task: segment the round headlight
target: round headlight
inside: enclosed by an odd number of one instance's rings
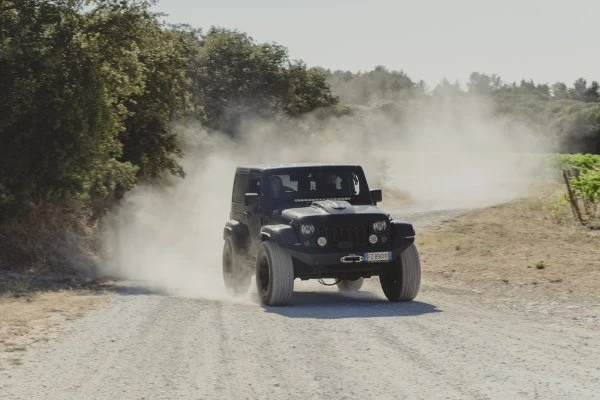
[[[317,242],[320,247],[324,247],[327,243],[327,239],[326,238],[322,236],[317,239]]]
[[[315,230],[315,229],[314,225],[310,224],[302,224],[300,228],[302,234],[306,236],[310,236],[314,234]]]
[[[372,233],[369,237],[369,242],[372,244],[376,244],[378,242],[378,238],[377,235],[373,234]]]
[[[372,226],[374,231],[378,233],[381,233],[385,231],[387,227],[387,223],[384,221],[377,221],[379,222],[375,222]]]

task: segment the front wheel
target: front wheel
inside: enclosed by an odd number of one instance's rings
[[[269,241],[265,241],[260,244],[256,262],[256,283],[258,294],[262,304],[272,306],[276,306],[288,304],[291,299],[293,293],[294,279],[294,273],[292,259],[288,253],[280,248],[277,244]]]
[[[386,297],[392,302],[409,301],[413,300],[418,293],[420,288],[421,274],[420,259],[415,245],[411,244],[407,249],[402,252],[399,260],[390,265],[381,273],[380,278],[381,286]]]

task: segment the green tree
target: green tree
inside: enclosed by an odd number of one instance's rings
[[[569,101],[555,109],[555,114],[550,118],[549,129],[557,134],[561,140],[560,147],[563,151],[576,153],[581,152],[586,152],[600,154],[600,104],[596,103],[586,103],[578,101]]]
[[[553,85],[552,86],[552,97],[555,99],[567,99],[568,97],[568,90],[567,85],[562,82],[558,82]]]
[[[0,90],[2,94],[0,112],[0,194],[4,200],[0,207],[0,215],[4,220],[21,215],[36,206],[85,198],[93,187],[99,193],[107,194],[119,184],[127,187],[131,186],[136,168],[130,164],[117,161],[122,149],[118,140],[119,122],[114,115],[104,80],[104,72],[93,55],[89,54],[80,2],[74,0],[54,1],[3,1],[0,28]]]
[[[199,91],[196,95],[197,101],[203,106],[208,126],[214,129],[220,129],[233,134],[242,115],[249,113],[263,114],[272,111],[276,105],[277,99],[281,98],[286,88],[280,73],[287,59],[286,50],[280,46],[271,44],[255,45],[249,36],[243,33],[221,29],[211,29],[203,39],[197,67],[197,73],[194,77]]]
[[[282,97],[282,102],[281,107],[288,115],[296,117],[316,109],[326,107],[337,104],[338,100],[331,92],[327,83],[325,75],[321,70],[315,68],[311,69],[307,68],[303,62],[297,61],[290,64],[288,68],[284,68],[282,72],[286,88],[286,92]]]
[[[470,76],[467,86],[469,92],[481,94],[490,94],[493,90],[497,90],[502,87],[502,81],[498,76],[494,75],[488,76],[490,75],[482,74],[477,72],[473,72]]]
[[[331,93],[326,81],[317,70],[309,70],[303,63],[291,63],[288,58],[286,48],[273,43],[256,44],[247,34],[219,28],[213,28],[201,38],[199,51],[196,59],[189,60],[193,66],[191,77],[194,83],[191,96],[194,102],[202,108],[206,123],[209,128],[221,130],[233,134],[237,131],[241,120],[245,115],[270,116],[282,111],[294,116],[319,108],[337,104],[337,99]]]
[[[335,94],[340,96],[341,101],[355,105],[365,105],[379,102],[396,101],[401,101],[406,98],[412,96],[422,90],[402,71],[389,71],[385,67],[380,65],[375,67],[372,71],[354,73],[347,71],[324,71],[328,82],[331,86]]]
[[[580,78],[574,82],[573,86],[569,91],[569,97],[575,100],[582,101],[586,101],[587,83],[586,79]]]
[[[589,102],[599,102],[600,100],[600,96],[599,85],[597,81],[593,81],[590,86],[585,90],[584,95],[584,101]]]
[[[95,6],[86,15],[86,33],[90,44],[90,48],[105,73],[103,77],[108,91],[111,95],[110,102],[116,118],[121,122],[119,140],[124,148],[118,160],[138,166],[138,177],[149,178],[159,178],[165,171],[182,176],[184,172],[177,162],[181,149],[176,135],[172,132],[171,123],[184,107],[185,92],[184,87],[186,61],[183,52],[182,43],[177,32],[171,31],[162,26],[157,19],[158,15],[150,11],[151,2],[101,0],[93,2]]]

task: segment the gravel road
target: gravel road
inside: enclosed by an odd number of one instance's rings
[[[129,281],[118,294],[111,294],[110,304],[66,325],[61,339],[32,346],[24,357],[22,365],[0,367],[0,399],[337,399],[598,399],[600,395],[600,332],[554,321],[542,316],[535,318],[517,312],[511,313],[481,303],[468,291],[447,291],[424,283],[416,302],[395,305],[384,300],[376,279],[366,281],[364,290],[355,295],[346,295],[313,282],[297,282],[293,307],[263,308],[250,298],[237,301],[217,301],[170,296],[149,291]],[[415,225],[432,223],[430,214],[422,220]]]

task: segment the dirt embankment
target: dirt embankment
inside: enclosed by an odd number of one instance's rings
[[[416,242],[421,254],[424,284],[439,290],[478,296],[481,301],[495,306],[558,317],[595,328],[600,327],[600,298],[597,293],[600,288],[600,231],[587,229],[575,223],[569,209],[556,210],[557,199],[562,195],[561,189],[548,191],[537,197],[532,197],[481,210],[469,212],[456,218],[444,221],[437,225],[425,227],[418,232]]]

